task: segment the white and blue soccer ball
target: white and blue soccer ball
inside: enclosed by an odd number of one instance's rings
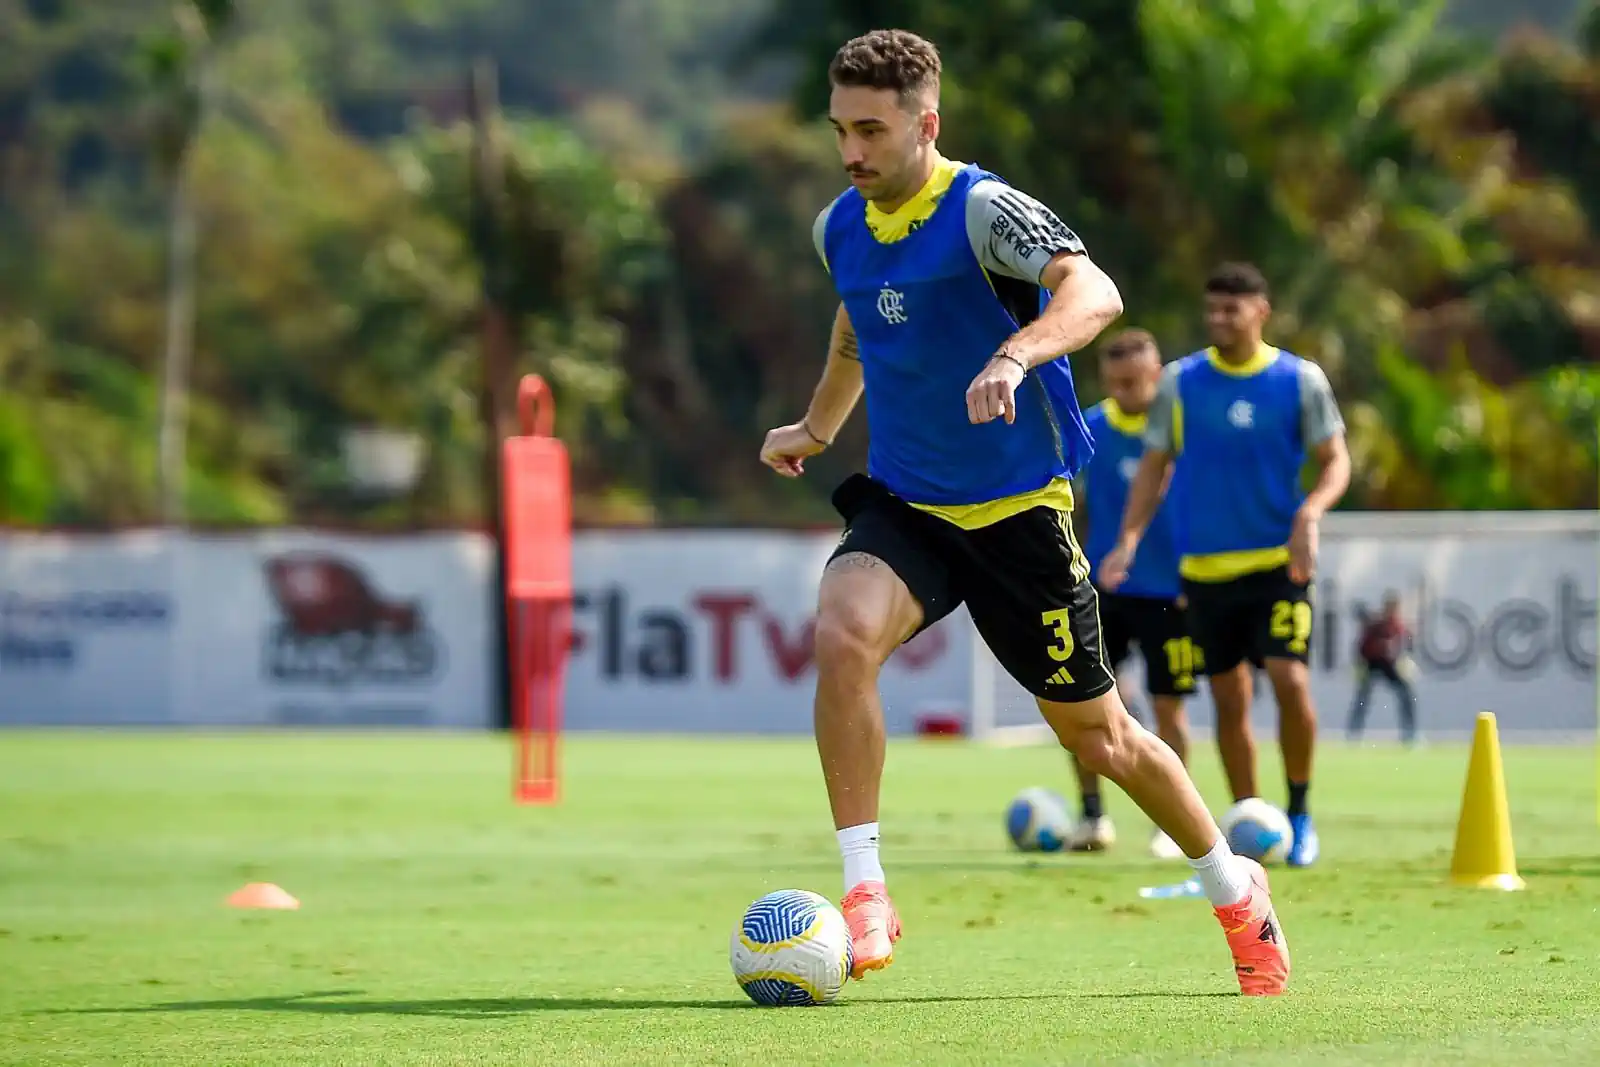
[[[1006,830],[1014,845],[1021,851],[1035,851],[1052,852],[1062,850],[1072,831],[1073,821],[1066,802],[1058,793],[1039,787],[1033,787],[1023,791],[1013,800],[1006,813]]]
[[[750,904],[732,935],[730,950],[732,970],[742,989],[756,1004],[764,1006],[811,1006],[832,1003],[842,991],[853,966],[852,942],[845,919],[837,907],[818,893],[791,889],[772,892]]]
[[[1232,852],[1255,860],[1265,865],[1283,862],[1292,843],[1292,831],[1288,817],[1281,809],[1259,797],[1250,797],[1236,803],[1221,817],[1220,827]]]

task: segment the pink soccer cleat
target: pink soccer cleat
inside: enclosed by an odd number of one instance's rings
[[[841,908],[852,938],[853,960],[851,977],[860,981],[870,971],[887,967],[893,961],[893,943],[901,937],[901,923],[883,882],[865,880],[852,888],[843,899]]]
[[[1224,930],[1235,962],[1235,968],[1241,991],[1245,996],[1270,996],[1283,994],[1290,974],[1290,957],[1286,940],[1272,905],[1266,873],[1258,862],[1239,856],[1237,861],[1248,865],[1252,883],[1249,895],[1238,904],[1214,909]]]

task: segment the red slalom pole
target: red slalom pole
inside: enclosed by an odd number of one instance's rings
[[[547,383],[537,375],[526,375],[518,385],[518,410],[521,434],[503,441],[503,497],[506,534],[506,590],[514,708],[510,717],[518,734],[513,794],[517,803],[555,803],[560,795],[559,747],[565,661],[569,646],[568,615],[572,594],[571,461],[563,443],[554,436],[554,401]]]

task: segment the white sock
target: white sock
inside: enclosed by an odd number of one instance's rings
[[[1189,860],[1211,904],[1215,907],[1226,907],[1240,903],[1249,895],[1251,888],[1251,879],[1243,864],[1239,863],[1224,838],[1219,837],[1212,849],[1203,857]]]
[[[885,881],[885,875],[879,859],[879,823],[873,822],[837,830],[837,838],[843,859],[845,892],[849,891],[862,881]]]

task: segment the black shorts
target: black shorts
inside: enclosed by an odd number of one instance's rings
[[[1041,505],[975,530],[965,530],[896,498],[880,483],[858,473],[845,480],[833,494],[833,503],[848,525],[831,558],[862,552],[882,560],[899,576],[922,607],[924,630],[965,602],[980,635],[1005,670],[1030,693],[1047,700],[1067,703],[1085,701],[1104,694],[1114,687],[1114,678],[1103,657],[1096,592],[1088,577],[1089,566],[1073,535],[1069,515]]]
[[[1285,566],[1218,583],[1184,581],[1190,632],[1202,655],[1206,675],[1227,672],[1247,660],[1258,666],[1270,658],[1308,662],[1314,621],[1309,586],[1291,581]]]
[[[1106,662],[1115,672],[1131,654],[1133,645],[1137,645],[1145,666],[1146,688],[1151,696],[1184,696],[1195,692],[1196,651],[1190,639],[1184,610],[1178,606],[1177,601],[1102,592],[1098,601]]]

